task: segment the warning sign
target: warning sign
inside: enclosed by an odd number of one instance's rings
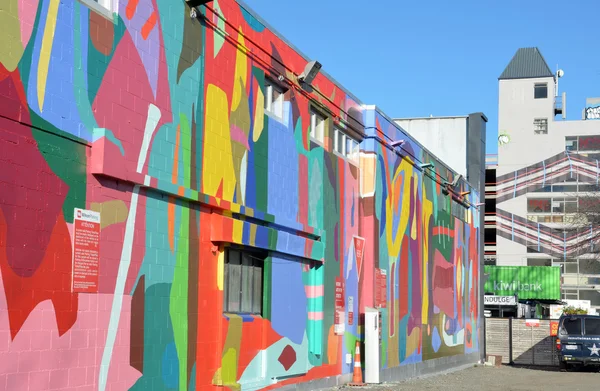
[[[550,324],[550,335],[553,336],[557,336],[558,334],[558,330],[559,322],[557,321],[551,321]]]
[[[384,269],[375,268],[375,305],[380,308],[386,308],[387,296],[387,271]]]
[[[75,208],[74,216],[73,243],[72,292],[85,293],[97,293],[98,288],[99,250],[100,228],[100,214],[97,212]]]

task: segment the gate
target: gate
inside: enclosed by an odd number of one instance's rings
[[[556,341],[556,337],[552,336],[550,330],[551,324],[551,320],[535,320],[531,322],[525,319],[501,318],[486,318],[486,333],[485,338],[486,350],[486,354],[490,355],[501,356],[503,364],[535,365],[544,366],[553,366],[558,365],[558,355],[555,347]]]

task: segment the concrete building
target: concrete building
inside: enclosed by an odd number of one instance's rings
[[[600,144],[600,121],[594,121],[596,110],[592,105],[583,110],[584,120],[566,120],[566,95],[559,93],[558,88],[562,70],[554,74],[537,48],[520,48],[499,77],[499,113],[498,117],[499,147],[496,166],[489,164],[486,196],[495,197],[496,227],[496,265],[562,266],[562,295],[564,299],[590,300],[593,307],[600,308],[600,270],[597,259],[596,234],[597,223],[588,217],[584,222],[581,218],[585,200],[598,195]],[[493,226],[488,224],[485,231],[492,232]],[[491,255],[494,249],[490,246],[485,251]],[[491,235],[486,236],[487,243]]]
[[[381,320],[375,353],[380,352],[380,380],[389,381],[473,363],[480,359],[481,336],[479,191],[374,106],[365,105],[283,38],[247,6],[233,0],[213,1],[192,11],[184,0],[94,1],[40,0],[23,12],[14,0],[0,14],[4,27],[0,53],[0,390],[148,390],[153,389],[206,390],[313,389],[347,382],[352,378],[355,343],[364,339],[363,317],[369,307],[377,309]],[[424,172],[423,163],[435,165]]]

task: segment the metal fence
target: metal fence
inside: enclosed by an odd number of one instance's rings
[[[551,335],[551,320],[528,321],[524,319],[486,318],[486,334],[485,338],[486,350],[487,355],[502,356],[502,363],[507,364],[550,366],[558,365],[558,356],[555,346],[556,342],[556,338]]]

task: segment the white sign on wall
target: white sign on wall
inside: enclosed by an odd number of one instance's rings
[[[516,304],[516,300],[514,296],[503,296],[485,295],[484,298],[484,305],[515,306]]]

